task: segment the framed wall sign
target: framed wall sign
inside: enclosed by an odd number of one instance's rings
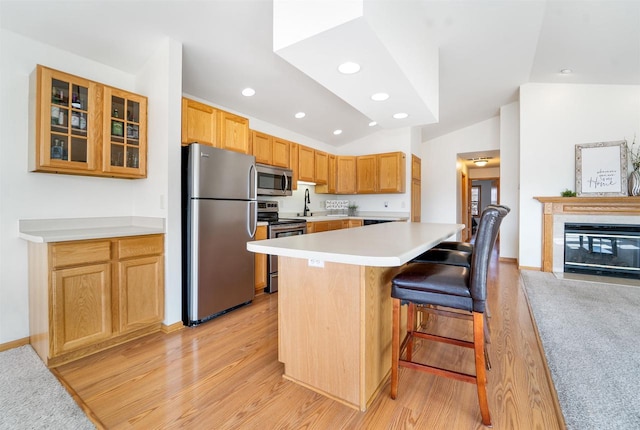
[[[614,142],[604,142],[585,144],[579,144],[575,146],[576,192],[576,196],[627,196],[627,147],[624,140]]]

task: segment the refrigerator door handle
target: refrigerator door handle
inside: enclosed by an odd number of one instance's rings
[[[257,170],[254,164],[252,164],[249,169],[249,199],[254,200],[257,198]],[[251,173],[253,170],[253,174]]]
[[[257,208],[258,204],[257,201],[249,201],[248,211],[247,230],[251,238],[254,238],[257,228]]]

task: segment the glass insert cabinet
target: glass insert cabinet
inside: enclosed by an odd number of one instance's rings
[[[35,105],[32,111],[35,121],[33,139],[30,152],[30,170],[39,172],[60,173],[128,178],[146,178],[146,165],[147,147],[146,136],[147,98],[142,96],[38,65],[32,76],[32,90],[35,94]]]

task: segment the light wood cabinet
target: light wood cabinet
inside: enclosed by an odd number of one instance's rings
[[[406,157],[404,153],[400,152],[392,152],[388,153],[376,154],[376,192],[381,193],[404,193],[406,180]]]
[[[31,129],[32,143],[29,150],[29,167],[31,171],[41,172],[129,178],[146,178],[147,142],[147,98],[39,65],[31,76],[31,85],[35,102],[31,106]]]
[[[289,164],[292,171],[292,190],[297,190],[298,175],[299,169],[299,144],[291,142],[290,145],[290,162]]]
[[[315,177],[314,182],[317,184],[323,185],[328,183],[328,154],[325,152],[315,150],[314,153],[315,173],[314,171]]]
[[[250,135],[248,119],[187,98],[182,98],[182,145],[187,145],[195,142],[233,151],[250,154]]]
[[[160,330],[164,312],[164,240],[162,234],[121,238],[102,239],[52,243],[29,243],[29,297],[30,343],[48,367],[53,367],[147,334]]]
[[[278,138],[274,136],[272,144],[273,150],[272,149],[273,154],[272,165],[280,167],[289,168],[291,167],[290,160],[291,143],[283,139]]]
[[[147,115],[146,108],[146,98],[144,97],[110,87],[104,87],[104,106],[103,113],[105,117],[103,133],[104,138],[103,153],[103,171],[119,176],[136,177],[146,177],[146,155],[147,151],[146,144],[146,119]]]
[[[302,181],[311,182],[315,182],[315,153],[314,149],[307,147],[303,145],[298,145],[298,180]]]
[[[356,167],[356,156],[336,156],[336,194],[354,194],[357,192]]]
[[[273,139],[270,135],[252,130],[250,131],[251,139],[252,153],[255,157],[257,163],[259,163],[271,165],[273,161]]]
[[[412,179],[422,180],[421,179],[421,159],[415,155],[413,153],[412,156],[412,167],[411,165]]]
[[[356,168],[356,185],[358,194],[369,194],[377,192],[377,159],[375,155],[356,156],[357,167]]]
[[[248,154],[250,153],[249,146],[249,119],[220,110],[218,112],[218,147],[220,148]]]
[[[256,295],[263,293],[265,288],[267,284],[267,254],[261,254],[255,253],[255,260],[254,285]],[[267,239],[267,226],[258,226],[256,232],[255,236],[255,240],[262,240]]]
[[[361,156],[357,156],[356,177],[356,186],[358,194],[386,193],[405,193],[405,188],[406,156],[402,151]]]
[[[361,219],[349,219],[348,222],[348,228],[362,227],[363,225],[363,220]]]
[[[336,164],[336,156],[331,154],[327,154],[327,179],[325,184],[319,184],[316,182],[315,192],[318,194],[336,194],[336,179],[337,175]]]
[[[186,98],[182,98],[182,144],[185,145],[195,142],[211,146],[216,146],[217,140],[216,134],[217,130],[217,110],[210,106]]]

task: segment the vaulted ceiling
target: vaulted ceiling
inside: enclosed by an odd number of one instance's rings
[[[369,127],[370,117],[273,52],[273,2],[268,0],[75,1],[0,0],[0,27],[130,73],[136,73],[163,39],[168,36],[183,44],[183,92],[245,115],[259,119],[331,145],[339,146],[379,130],[383,125]],[[436,45],[438,53],[438,122],[421,126],[423,141],[495,116],[501,106],[517,100],[519,85],[530,82],[608,84],[640,84],[640,1],[581,1],[543,0],[463,1],[392,0],[394,5],[412,16],[410,25],[396,15],[389,15],[387,29],[403,29],[402,40],[409,48]],[[254,97],[241,96],[241,90],[248,86],[256,90]],[[304,119],[293,118],[299,110],[307,113]],[[572,74],[560,74],[561,69],[572,69]],[[342,135],[333,135],[334,129],[343,129]],[[420,30],[412,37],[410,29]],[[353,90],[360,87],[354,80]],[[365,11],[370,0],[364,0]]]

